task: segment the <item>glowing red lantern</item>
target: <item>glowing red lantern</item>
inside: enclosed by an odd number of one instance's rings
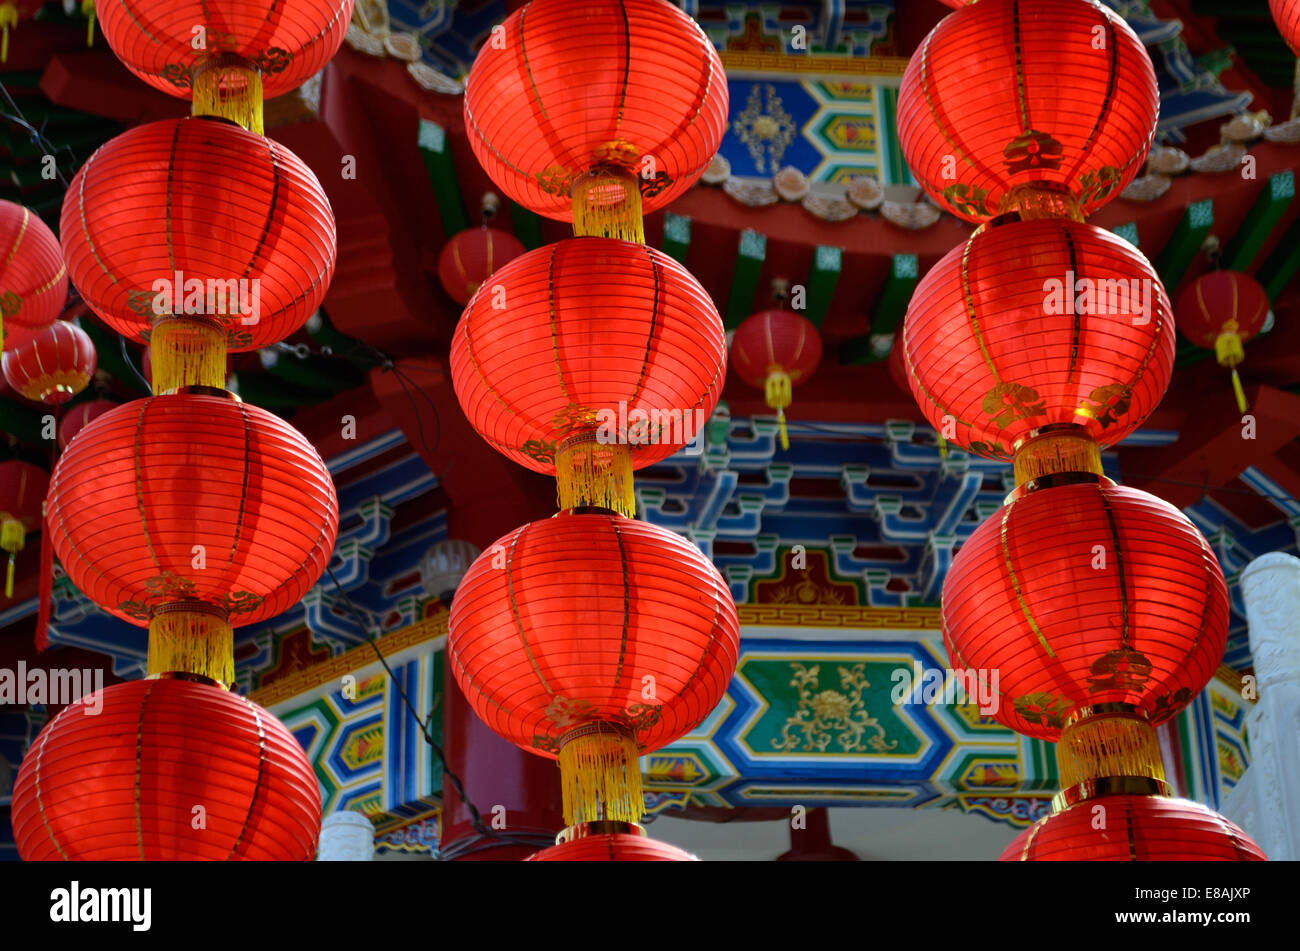
[[[738,618],[730,592],[715,567],[694,545],[666,529],[611,513],[579,509],[525,525],[498,540],[475,561],[458,587],[449,622],[448,661],[465,695],[481,719],[499,735],[535,754],[559,759],[564,785],[565,814],[570,824],[600,820],[637,821],[642,809],[638,755],[672,742],[700,723],[722,698],[738,656]]]
[[[1263,851],[1240,827],[1203,805],[1188,800],[1152,795],[1113,794],[1082,800],[1038,821],[1019,835],[1000,856],[1001,861],[1266,861]],[[1099,827],[1095,808],[1105,808],[1105,823]]]
[[[464,110],[470,142],[486,172],[514,201],[546,217],[574,222],[576,232],[640,240],[640,214],[666,206],[697,180],[717,152],[726,128],[729,104],[727,82],[719,56],[699,26],[680,9],[663,0],[533,0],[505,20],[499,33],[483,44],[467,80]]]
[[[697,857],[674,846],[648,838],[643,834],[623,833],[589,835],[563,842],[529,856],[525,861],[629,862],[658,861],[699,861]]]
[[[589,503],[630,514],[635,509],[631,470],[657,462],[692,442],[712,413],[724,383],[726,344],[722,323],[705,289],[671,257],[643,245],[603,238],[568,239],[524,254],[496,272],[467,305],[453,337],[450,359],[453,382],[461,406],[474,428],[494,448],[523,466],[558,477],[561,509]]]
[[[6,382],[18,393],[27,399],[52,405],[60,405],[83,391],[93,377],[96,367],[96,353],[89,335],[73,322],[56,321],[25,337],[18,346],[5,352],[1,361]]]
[[[275,142],[215,119],[189,118],[140,125],[104,144],[76,173],[63,206],[61,231],[69,274],[89,307],[118,333],[165,347],[153,356],[160,392],[194,381],[219,388],[225,381],[225,347],[235,352],[260,348],[289,336],[319,307],[332,276],[336,257],[335,223],[328,200],[313,172],[290,151]],[[199,379],[186,375],[184,365],[205,365]]]
[[[13,791],[12,821],[17,848],[23,860],[124,861],[227,860],[288,861],[312,859],[319,834],[322,800],[314,771],[301,746],[278,719],[249,700],[208,683],[165,677],[112,685],[65,708],[41,733],[23,761]],[[195,806],[203,806],[203,823],[195,822]]]
[[[1159,98],[1154,68],[1140,40],[1120,15],[1090,0],[980,0],[945,17],[924,40],[910,61],[900,89],[898,132],[903,154],[918,183],[947,210],[974,223],[1017,208],[1027,215],[1086,215],[1117,196],[1142,167],[1156,130]]]
[[[40,218],[23,206],[0,199],[0,332],[7,335],[16,330],[32,330],[47,325],[59,315],[67,298],[67,272],[58,240]]]
[[[299,601],[325,569],[337,533],[338,509],[332,478],[318,454],[300,433],[270,413],[227,396],[181,393],[130,402],[95,419],[72,441],[58,461],[48,494],[48,523],[59,562],[79,590],[107,612],[150,629],[150,672],[190,668],[171,665],[167,652],[212,651],[212,679],[229,684],[234,675],[227,649],[235,627],[274,617]]]
[[[1178,326],[1186,338],[1199,346],[1215,350],[1218,363],[1232,370],[1232,382],[1240,411],[1244,413],[1249,409],[1236,368],[1244,359],[1243,344],[1260,333],[1264,326],[1269,312],[1269,300],[1263,287],[1253,278],[1241,272],[1221,270],[1207,273],[1191,282],[1179,295],[1176,311]]]
[[[1228,599],[1222,570],[1204,537],[1182,513],[1157,497],[1104,480],[1064,484],[1032,491],[1018,490],[1004,507],[980,525],[959,550],[944,582],[941,625],[952,666],[997,674],[998,710],[990,715],[1018,733],[1053,740],[1087,709],[1122,703],[1154,725],[1169,719],[1196,696],[1221,662],[1227,637]]]
[[[19,460],[0,461],[0,549],[8,554],[4,593],[6,598],[12,597],[16,555],[24,546],[27,533],[38,530],[42,516],[42,507],[48,490],[50,477],[45,471],[29,463]]]
[[[1111,446],[1136,429],[1160,401],[1171,379],[1175,346],[1172,316],[1163,286],[1147,259],[1125,239],[1090,225],[1057,219],[995,222],[976,230],[966,242],[951,251],[922,278],[911,299],[901,335],[911,388],[925,416],[942,436],[979,456],[1016,461],[1018,483],[1048,464],[1048,455],[1025,447],[1036,435],[1057,433],[1078,443],[1075,452],[1091,460],[1078,466],[1100,472],[1096,445]]]
[[[60,449],[65,449],[70,442],[85,426],[98,417],[120,405],[110,400],[94,400],[78,404],[64,412],[59,422],[57,436]]]
[[[1280,33],[1293,53],[1300,57],[1300,3],[1295,0],[1269,0],[1270,13]]]
[[[296,0],[291,5],[271,0],[173,0],[162,5],[154,0],[115,0],[97,7],[101,27],[112,49],[125,66],[151,86],[180,98],[193,98],[201,114],[223,114],[261,133],[261,100],[292,91],[323,68],[339,49],[350,23],[354,0]]]
[[[445,290],[458,304],[465,305],[486,279],[498,269],[524,253],[526,248],[512,234],[493,228],[482,227],[463,230],[448,240],[440,254],[438,266],[439,278]]]
[[[765,389],[766,405],[778,411],[782,449],[789,449],[784,408],[791,403],[793,386],[809,378],[820,363],[822,348],[820,334],[814,324],[796,313],[780,309],[762,311],[747,318],[736,330],[730,348],[731,368],[749,384]]]

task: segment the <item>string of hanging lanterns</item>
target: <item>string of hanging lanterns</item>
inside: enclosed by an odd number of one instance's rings
[[[70,580],[105,612],[148,629],[147,680],[115,685],[66,709],[41,731],[14,783],[13,821],[19,854],[26,859],[310,859],[320,832],[321,798],[313,769],[300,745],[269,712],[234,694],[233,628],[274,616],[298,601],[325,570],[338,532],[338,502],[329,472],[311,444],[291,426],[224,389],[227,352],[268,346],[295,331],[320,304],[333,273],[336,251],[335,221],[318,179],[294,154],[262,135],[261,97],[291,90],[322,67],[339,47],[351,16],[352,0],[297,3],[270,21],[260,0],[158,3],[124,0],[100,12],[104,32],[122,63],[153,86],[193,100],[193,116],[139,126],[105,144],[77,173],[64,200],[61,227],[69,276],[92,311],[115,331],[150,344],[154,396],[83,417],[50,479],[46,530]],[[93,700],[101,715],[83,718],[80,707]]]
[[[556,476],[561,513],[512,531],[478,557],[458,589],[449,620],[448,663],[477,714],[499,735],[532,753],[559,761],[567,827],[536,860],[687,860],[692,856],[643,839],[639,757],[686,734],[720,702],[738,658],[738,616],[725,581],[695,546],[669,531],[634,520],[632,470],[666,457],[693,439],[690,427],[710,417],[723,385],[727,344],[719,315],[699,283],[670,257],[644,246],[643,214],[662,207],[695,182],[719,149],[728,110],[727,86],[718,55],[695,21],[664,0],[534,0],[511,15],[483,46],[467,79],[464,110],[468,136],[479,162],[508,197],[538,214],[572,223],[576,237],[523,255],[498,270],[468,303],[452,342],[452,375],[459,403],[480,436],[511,460]]]
[[[1149,860],[1178,858],[1263,859],[1246,834],[1201,805],[1171,798],[1154,729],[1190,703],[1213,675],[1227,641],[1228,598],[1222,572],[1206,540],[1184,515],[1155,496],[1117,485],[1103,473],[1100,452],[1138,428],[1162,397],[1172,376],[1175,322],[1163,286],[1143,254],[1082,218],[1114,197],[1140,168],[1155,133],[1158,103],[1154,72],[1143,46],[1121,18],[1092,0],[980,0],[945,17],[922,43],[905,74],[900,95],[899,141],[918,182],[942,207],[981,226],[928,273],[915,290],[902,329],[903,362],[911,389],[927,418],[943,437],[977,456],[1014,461],[1016,488],[959,550],[943,586],[941,621],[949,661],[994,682],[998,721],[1018,732],[1056,742],[1061,787],[1051,812],[1002,855],[1007,859]],[[1100,828],[1094,820],[1096,804],[1109,811]]]

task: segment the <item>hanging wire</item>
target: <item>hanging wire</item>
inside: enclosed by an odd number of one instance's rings
[[[57,154],[64,151],[71,158],[74,168],[77,164],[76,156],[70,146],[57,148],[43,135],[44,122],[41,129],[34,127],[23,115],[21,110],[3,83],[0,83],[0,92],[9,111],[0,114],[0,116],[26,130],[29,134],[29,141],[41,149],[43,154],[55,159],[54,169],[57,179],[65,190],[70,186],[58,164]]]

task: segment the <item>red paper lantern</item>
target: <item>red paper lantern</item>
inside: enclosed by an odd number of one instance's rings
[[[1079,710],[1105,704],[1128,704],[1154,725],[1171,718],[1205,686],[1222,659],[1227,637],[1228,599],[1222,570],[1204,537],[1182,513],[1157,497],[1104,480],[1016,492],[1002,510],[982,523],[959,550],[944,582],[941,623],[951,666],[976,671],[998,696],[998,710],[990,715],[1017,732],[1054,741]]]
[[[16,330],[33,330],[47,325],[59,315],[67,298],[67,272],[58,240],[39,217],[23,206],[0,199],[0,324],[6,337]]]
[[[1079,802],[1041,820],[1022,832],[1000,856],[1001,861],[1266,861],[1266,855],[1240,827],[1201,804],[1187,800],[1145,795],[1113,794]],[[1105,808],[1105,825],[1098,828],[1096,807]]]
[[[494,228],[483,227],[463,230],[454,235],[444,246],[439,258],[438,269],[440,281],[453,300],[462,305],[466,304],[488,276],[526,251],[523,244],[511,234]]]
[[[546,217],[573,221],[572,191],[585,175],[597,169],[619,169],[638,180],[644,214],[667,205],[698,179],[717,152],[726,128],[729,104],[727,82],[719,56],[697,23],[665,0],[534,0],[510,15],[482,46],[467,80],[464,109],[469,139],[477,157],[494,182],[514,201]]]
[[[1282,37],[1295,55],[1300,56],[1300,3],[1295,0],[1269,0],[1270,13]]]
[[[449,623],[448,658],[459,684],[481,719],[498,734],[537,755],[554,757],[566,731],[595,720],[627,726],[641,751],[658,749],[694,728],[720,702],[738,657],[738,620],[733,600],[717,569],[692,543],[661,527],[611,514],[564,513],[527,524],[501,538],[475,561],[457,589]],[[653,678],[652,701],[646,695],[646,676]]]
[[[1071,425],[1106,447],[1134,431],[1158,404],[1171,379],[1175,346],[1172,314],[1162,284],[1146,258],[1124,239],[1090,225],[1056,219],[1028,221],[1009,220],[980,228],[926,273],[913,294],[901,334],[912,391],[925,415],[939,433],[969,451],[991,458],[1008,459],[1036,432],[1051,425]]]
[[[261,348],[291,335],[319,307],[332,276],[336,258],[335,222],[326,196],[312,171],[284,146],[217,119],[188,118],[143,124],[106,143],[77,171],[63,205],[61,231],[69,274],[88,306],[119,334],[145,341],[159,316],[185,315],[212,321],[224,329],[228,349],[238,351]]]
[[[592,835],[561,843],[533,854],[525,861],[626,862],[659,861],[700,861],[697,857],[674,846],[638,834],[617,833]]]
[[[496,272],[465,308],[452,342],[450,361],[456,395],[469,421],[490,445],[516,462],[560,479],[561,507],[593,503],[631,513],[631,471],[663,459],[693,441],[713,411],[725,380],[726,341],[722,323],[706,291],[682,266],[662,252],[633,243],[601,238],[568,239],[524,254]],[[610,474],[613,488],[596,488],[595,470]]]
[[[2,359],[3,372],[6,382],[18,393],[27,399],[57,406],[69,400],[84,390],[96,371],[96,353],[89,335],[76,324],[65,321],[57,321],[24,337],[17,346],[4,352]]]
[[[301,746],[278,719],[251,701],[207,683],[165,678],[115,684],[69,705],[42,731],[23,761],[13,791],[12,823],[18,852],[24,860],[123,861],[227,860],[290,861],[312,859],[320,831],[321,797],[314,771]],[[196,805],[203,808],[203,823],[196,823]]]
[[[159,609],[176,602],[204,602],[227,613],[232,627],[272,618],[298,602],[324,571],[336,538],[339,508],[330,474],[315,450],[300,433],[273,414],[230,397],[181,393],[134,401],[105,413],[86,426],[58,460],[49,493],[48,519],[58,560],[79,590],[107,612],[136,624],[147,624]]]
[[[64,449],[81,430],[92,421],[107,412],[121,405],[110,400],[94,400],[81,403],[65,411],[59,421],[57,434],[59,449]]]
[[[296,0],[288,4],[274,0],[170,0],[165,4],[152,0],[115,0],[97,5],[96,12],[107,41],[125,66],[152,87],[182,98],[190,98],[192,69],[207,57],[232,54],[255,65],[261,74],[262,95],[267,99],[291,91],[324,67],[341,46],[352,16],[353,0]]]
[[[789,449],[784,410],[791,403],[793,386],[809,378],[819,365],[822,353],[821,339],[817,327],[810,321],[791,311],[773,309],[753,314],[740,324],[733,337],[730,350],[731,366],[748,384],[764,389],[767,406],[778,410],[782,448]]]
[[[0,463],[0,550],[7,554],[6,578],[4,592],[6,598],[12,597],[16,555],[24,547],[26,535],[39,529],[42,516],[42,508],[49,486],[49,475],[38,467],[20,460],[7,460]]]
[[[903,154],[918,183],[946,210],[977,223],[1017,207],[1033,213],[1086,215],[1117,196],[1142,167],[1157,127],[1159,97],[1153,65],[1140,40],[1118,14],[1091,0],[980,0],[945,17],[924,40],[910,61],[900,89],[898,132]]]
[[[1246,412],[1248,408],[1236,369],[1244,359],[1243,344],[1258,335],[1264,327],[1269,311],[1269,302],[1266,291],[1253,277],[1240,272],[1221,270],[1209,272],[1191,282],[1179,295],[1176,313],[1179,328],[1187,339],[1201,347],[1215,350],[1218,363],[1232,369],[1232,379],[1241,412]]]

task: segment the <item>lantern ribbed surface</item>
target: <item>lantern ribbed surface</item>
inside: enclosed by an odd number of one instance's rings
[[[822,348],[820,333],[810,321],[793,311],[775,309],[757,312],[741,323],[733,337],[730,350],[730,368],[749,384],[763,389],[771,372],[780,371],[788,375],[793,385],[810,377],[820,363]]]
[[[160,311],[208,317],[224,326],[230,351],[257,349],[288,337],[318,308],[326,293],[336,262],[336,224],[327,197],[313,172],[285,146],[216,118],[184,118],[141,125],[109,141],[91,156],[74,177],[62,207],[61,232],[69,275],[86,302],[97,315],[122,335],[145,341]]]
[[[600,166],[624,168],[638,176],[645,215],[668,204],[698,179],[717,152],[728,122],[728,85],[718,54],[695,21],[666,0],[534,0],[505,19],[502,32],[484,41],[467,80],[464,106],[467,134],[476,156],[491,178],[511,199],[537,213],[558,220],[572,221],[571,188],[582,175]]]
[[[951,666],[980,672],[980,680],[991,683],[990,672],[997,671],[997,720],[1019,733],[1056,741],[1068,717],[1082,707],[1112,703],[1132,704],[1155,725],[1175,715],[1207,684],[1222,659],[1227,638],[1228,598],[1222,570],[1204,537],[1182,513],[1154,495],[1112,484],[1082,483],[1039,489],[1014,499],[980,525],[958,551],[943,585],[941,624]]]
[[[260,68],[263,94],[267,99],[293,90],[324,67],[341,46],[352,16],[353,0],[205,0],[113,0],[96,4],[96,16],[112,50],[125,66],[152,87],[185,99],[190,96],[191,68],[209,54],[232,53],[252,62]]]
[[[527,524],[501,538],[475,561],[457,589],[449,621],[449,664],[477,715],[499,735],[532,752],[554,758],[561,738],[571,729],[596,720],[619,725],[631,732],[641,752],[657,749],[696,727],[722,698],[738,657],[738,619],[731,593],[715,567],[693,544],[664,528],[615,515],[591,512],[561,515]]]
[[[1031,432],[1051,424],[1080,424],[1102,447],[1114,444],[1136,429],[1160,401],[1171,380],[1175,347],[1174,322],[1164,288],[1148,260],[1126,240],[1092,225],[1058,220],[1009,221],[983,226],[931,268],[918,284],[908,308],[901,336],[912,391],[929,422],[952,442],[987,458],[1008,459]]]
[[[528,857],[526,861],[621,862],[664,861],[700,861],[697,857],[674,846],[640,835],[621,833],[586,836],[542,850]]]
[[[1265,324],[1270,307],[1265,289],[1250,275],[1234,271],[1220,270],[1206,273],[1186,286],[1178,296],[1176,311],[1178,327],[1186,338],[1201,347],[1214,349],[1220,335],[1229,330],[1237,334],[1243,342],[1257,336]]]
[[[6,335],[19,330],[29,330],[47,325],[59,315],[67,298],[68,276],[58,240],[41,219],[28,208],[0,199],[0,313]]]
[[[1237,825],[1203,805],[1188,800],[1155,796],[1117,794],[1081,801],[1056,814],[1045,817],[1021,833],[1000,856],[1000,861],[1266,861],[1266,856],[1256,843]],[[1098,816],[1104,814],[1104,828],[1098,828]]]
[[[1293,53],[1300,57],[1300,0],[1269,0],[1270,13],[1280,33]]]
[[[249,700],[207,683],[165,678],[112,685],[66,707],[41,733],[24,758],[13,789],[12,821],[17,849],[25,861],[310,860],[314,853],[321,822],[321,797],[314,771],[301,746],[278,719]]]
[[[322,574],[331,554],[338,529],[338,503],[330,473],[307,439],[272,413],[225,397],[180,393],[134,401],[107,412],[84,427],[60,458],[49,490],[48,515],[56,555],[76,587],[104,610],[143,626],[155,608],[178,601],[204,601],[229,611],[231,625],[240,626],[276,616],[299,601]]]
[[[17,392],[28,399],[52,405],[60,405],[83,391],[96,371],[96,352],[90,336],[74,323],[59,320],[25,335],[16,346],[5,351],[0,359],[5,380]]]
[[[1085,215],[1117,196],[1142,167],[1156,130],[1159,97],[1153,65],[1140,40],[1119,15],[1090,0],[982,0],[948,15],[935,27],[912,56],[902,81],[898,105],[898,137],[905,158],[918,183],[946,210],[975,223],[999,214],[1010,189],[1025,188],[1066,196]]]
[[[525,252],[524,246],[514,235],[498,229],[483,227],[463,230],[452,236],[444,246],[439,256],[438,271],[442,285],[452,299],[462,305],[466,304],[488,276]]]
[[[725,375],[726,341],[721,319],[708,295],[691,274],[665,253],[634,243],[595,237],[565,240],[524,254],[496,272],[470,301],[455,331],[450,358],[454,387],[462,409],[477,432],[498,451],[533,470],[554,475],[556,449],[565,438],[580,432],[595,432],[602,420],[610,423],[609,436],[629,444],[633,466],[639,468],[669,456],[689,442],[684,420],[708,419],[720,395]],[[649,424],[641,436],[626,431],[641,413]],[[620,403],[626,404],[626,415],[620,418]]]

